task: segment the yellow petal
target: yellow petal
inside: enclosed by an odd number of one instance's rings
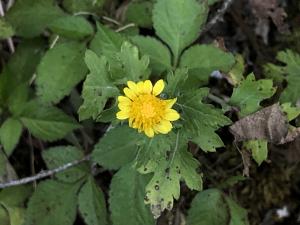
[[[164,87],[164,82],[161,78],[161,80],[157,81],[154,86],[153,89],[153,95],[157,96],[158,95],[163,91]]]
[[[174,99],[165,100],[167,104],[166,103],[166,108],[170,108],[168,109],[172,108],[172,106],[176,103],[177,99],[178,98],[174,98]]]
[[[154,132],[153,128],[149,128],[145,130],[145,134],[149,137],[152,138],[154,136]]]
[[[172,123],[171,125],[170,121],[166,120],[162,120],[158,125],[156,125],[154,129],[158,132],[164,134],[166,134],[171,131],[172,127]]]
[[[118,106],[120,110],[128,112],[130,111],[130,104],[124,103],[119,103]]]
[[[121,120],[125,120],[125,119],[129,118],[129,116],[128,112],[124,111],[119,111],[116,115],[117,119]]]
[[[144,93],[150,94],[151,93],[153,88],[152,84],[150,80],[146,80],[144,83]]]
[[[179,119],[180,117],[179,113],[175,110],[173,109],[168,109],[166,112],[165,116],[164,114],[164,119],[171,121],[175,121]]]
[[[136,83],[135,83],[132,81],[128,81],[127,84],[128,87],[133,90],[136,90],[137,86]]]
[[[132,100],[136,98],[136,95],[134,91],[126,87],[126,88],[123,89],[124,92],[126,96]]]
[[[143,93],[144,89],[144,82],[141,81],[137,83],[137,87],[136,90],[137,94],[142,93]]]
[[[131,103],[131,100],[128,98],[124,96],[118,96],[118,102],[121,103],[121,102],[124,103],[122,102]]]
[[[133,118],[129,118],[129,127],[133,127]]]

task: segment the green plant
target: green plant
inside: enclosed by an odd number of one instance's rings
[[[15,34],[21,39],[16,51],[3,67],[0,78],[0,141],[2,146],[0,170],[2,184],[17,177],[8,160],[25,132],[39,144],[47,143],[47,148],[40,153],[41,158],[50,172],[37,174],[37,180],[53,174],[50,179],[38,182],[35,191],[26,186],[10,187],[0,192],[0,224],[27,225],[72,225],[76,219],[77,209],[84,222],[89,225],[113,224],[118,225],[152,225],[167,210],[171,210],[180,197],[182,186],[198,191],[187,213],[187,225],[249,224],[246,211],[222,190],[209,188],[203,191],[203,176],[197,154],[201,151],[208,154],[225,146],[218,131],[232,125],[235,118],[230,116],[234,112],[238,120],[231,128],[237,142],[241,142],[241,153],[243,158],[248,152],[259,165],[268,158],[268,143],[277,144],[287,143],[288,134],[298,128],[286,123],[286,132],[275,140],[267,129],[274,121],[258,124],[259,117],[265,119],[277,110],[277,121],[292,121],[300,114],[300,110],[295,105],[299,99],[299,55],[289,50],[279,53],[278,58],[287,66],[266,65],[266,71],[275,76],[274,80],[276,84],[283,81],[282,74],[286,74],[287,87],[280,95],[281,106],[268,111],[262,101],[271,98],[277,90],[271,79],[256,79],[253,73],[243,78],[244,67],[242,58],[211,44],[200,44],[196,43],[208,17],[209,6],[217,1],[177,0],[136,1],[128,5],[126,21],[135,22],[139,17],[135,8],[147,11],[153,19],[145,18],[137,23],[141,27],[153,26],[156,36],[144,36],[122,29],[115,31],[102,23],[94,13],[103,6],[104,1],[86,1],[64,0],[62,4],[66,12],[53,0],[18,0],[0,23],[4,23],[2,38],[8,38]],[[215,70],[228,75],[234,86],[231,97],[225,100],[211,94],[209,79]],[[99,185],[97,178],[99,168],[114,172],[108,192],[108,212],[104,194]],[[258,125],[263,132],[251,135],[251,123]],[[95,134],[90,131],[100,124],[103,132]],[[128,115],[132,107],[136,112]],[[228,146],[237,143],[233,140]],[[238,136],[236,130],[242,130]],[[138,103],[133,104],[138,96]]]

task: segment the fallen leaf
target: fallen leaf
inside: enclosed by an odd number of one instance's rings
[[[266,139],[269,143],[279,144],[283,139],[287,137],[288,131],[288,124],[287,119],[283,112],[278,104],[273,105],[265,108],[255,113],[245,117],[238,121],[233,124],[230,128],[231,133],[233,134],[237,142],[262,139]]]

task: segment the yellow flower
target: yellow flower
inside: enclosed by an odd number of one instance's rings
[[[155,133],[160,133],[165,134],[171,131],[172,127],[171,121],[179,120],[180,116],[176,110],[171,109],[177,99],[176,98],[172,99],[164,100],[159,98],[158,95],[162,92],[164,88],[164,84],[163,80],[157,81],[154,86],[152,84],[150,80],[145,80],[147,81],[135,83],[131,81],[126,82],[128,86],[123,89],[125,96],[118,96],[118,106],[120,110],[116,115],[118,119],[123,120],[129,119],[129,126],[136,129],[140,132],[144,132],[149,137],[153,137]]]

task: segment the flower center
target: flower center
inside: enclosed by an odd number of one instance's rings
[[[158,98],[150,94],[139,95],[136,99],[133,100],[132,105],[131,112],[131,116],[137,120],[141,120],[144,122],[150,119],[151,120],[152,119],[156,120],[160,118],[163,112],[164,108],[164,102]]]

